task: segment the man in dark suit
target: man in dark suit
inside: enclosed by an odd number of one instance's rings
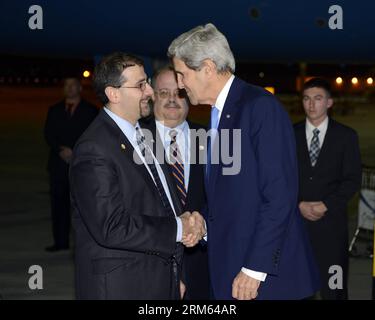
[[[153,91],[148,83],[142,60],[134,56],[122,53],[114,53],[103,58],[95,69],[95,88],[105,107],[75,145],[70,172],[71,194],[73,210],[73,222],[76,238],[76,294],[79,299],[177,299],[181,297],[180,279],[183,248],[182,243],[189,246],[195,244],[202,236],[203,225],[195,224],[195,218],[187,212],[177,217],[181,212],[177,211],[170,190],[170,180],[164,174],[149,145],[145,144],[145,137],[137,122],[144,114]]]
[[[306,223],[313,249],[319,268],[322,282],[320,292],[321,298],[337,300],[348,298],[347,280],[348,274],[348,237],[347,204],[351,197],[359,190],[361,182],[361,163],[358,139],[356,132],[352,129],[341,124],[328,117],[327,112],[333,103],[328,82],[320,78],[314,78],[304,83],[303,96],[303,104],[307,119],[295,125],[295,131],[299,164],[299,207]],[[330,281],[330,277],[337,277],[337,281]],[[337,285],[332,285],[332,282],[337,282]],[[340,269],[330,269],[331,267]]]
[[[172,58],[180,89],[185,89],[192,104],[211,104],[211,134],[207,165],[206,190],[209,210],[204,215],[207,223],[208,251],[210,277],[213,297],[217,299],[301,299],[312,295],[317,289],[317,273],[307,235],[303,227],[297,203],[298,185],[298,173],[294,133],[289,119],[281,104],[269,93],[261,88],[250,85],[234,76],[235,61],[226,38],[211,23],[193,29],[179,36],[169,47],[168,54]],[[228,154],[232,155],[231,162],[228,161]]]
[[[144,123],[145,128],[150,129],[155,140],[154,148],[161,147],[164,152],[154,152],[163,156],[162,162],[170,164],[166,166],[166,174],[171,176],[174,182],[172,191],[176,193],[183,212],[187,211],[192,212],[197,211],[201,212],[205,204],[204,175],[204,166],[193,159],[192,154],[199,154],[199,141],[191,142],[194,137],[191,133],[204,127],[186,120],[189,111],[189,107],[185,92],[177,87],[176,75],[172,67],[166,67],[157,71],[153,78],[153,85],[155,96],[153,107],[154,117]],[[209,285],[208,274],[207,247],[199,244],[192,248],[185,248],[183,264],[186,288],[185,299],[196,300],[209,298]]]
[[[64,100],[50,107],[45,124],[44,132],[45,138],[50,149],[48,164],[50,191],[51,209],[54,244],[46,248],[46,250],[52,252],[69,248],[70,218],[70,206],[69,189],[68,170],[73,148],[77,140],[97,115],[97,108],[93,105],[81,99],[81,85],[79,79],[74,77],[70,77],[64,79]]]

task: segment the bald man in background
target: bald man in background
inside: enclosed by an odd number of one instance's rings
[[[143,126],[151,131],[155,141],[154,148],[161,148],[165,149],[154,154],[163,155],[166,165],[164,169],[174,182],[173,193],[177,196],[181,212],[188,211],[192,212],[196,211],[201,212],[206,200],[204,186],[204,164],[200,164],[192,158],[192,154],[199,156],[199,142],[192,143],[191,139],[195,139],[191,134],[190,130],[205,130],[204,127],[186,120],[189,110],[189,103],[184,90],[179,90],[177,85],[176,74],[171,66],[166,66],[155,73],[152,83],[154,90],[154,101],[153,108],[154,118],[143,120]],[[192,300],[209,299],[208,263],[206,246],[199,243],[194,247],[185,249],[183,266],[186,288],[185,299]]]

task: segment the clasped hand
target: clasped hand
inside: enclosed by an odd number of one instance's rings
[[[311,221],[316,221],[320,219],[326,214],[327,210],[327,208],[324,203],[320,201],[318,202],[308,202],[304,201],[299,203],[299,208],[303,216],[307,219]]]
[[[204,219],[200,213],[196,211],[192,212],[194,213],[186,212],[180,216],[182,223],[183,227],[182,242],[186,247],[192,247],[196,245],[203,237],[206,233],[206,229]]]

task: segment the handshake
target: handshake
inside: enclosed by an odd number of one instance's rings
[[[192,247],[196,245],[206,234],[206,230],[205,223],[204,219],[200,213],[196,211],[192,212],[194,213],[186,212],[180,216],[182,223],[183,228],[182,240],[181,242],[187,247]]]

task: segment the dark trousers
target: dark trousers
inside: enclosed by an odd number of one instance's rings
[[[342,276],[343,274],[342,285],[343,283],[342,289],[334,289],[330,288],[329,283],[330,277],[334,276],[333,272],[332,274],[328,273],[329,267],[334,264],[329,264],[318,260],[318,262],[322,284],[320,291],[320,295],[323,300],[348,300],[348,257],[345,252],[339,261],[338,259],[333,263],[342,267]]]
[[[184,265],[186,278],[185,280],[187,289],[185,299],[188,300],[206,300],[210,298],[210,285],[209,278],[208,265],[207,246],[202,246],[199,242],[195,247],[191,248],[185,248],[184,261]]]
[[[69,183],[68,170],[64,170],[63,172],[56,172],[50,171],[50,196],[51,208],[52,228],[54,241],[54,245],[59,248],[69,247],[69,237],[71,221],[70,214],[70,198]]]
[[[324,300],[348,300],[348,272],[349,266],[348,243],[348,233],[346,228],[342,228],[322,225],[320,228],[312,228],[319,225],[312,225],[310,224],[309,232],[312,246],[320,274],[321,282],[320,297]],[[342,289],[335,286],[338,283],[337,278],[342,275]],[[339,266],[343,272],[337,272],[337,267],[334,267],[330,270],[332,266]],[[332,288],[332,282],[334,285]]]
[[[209,300],[216,300],[214,295],[214,291],[213,290],[212,285],[210,285],[209,290]]]

